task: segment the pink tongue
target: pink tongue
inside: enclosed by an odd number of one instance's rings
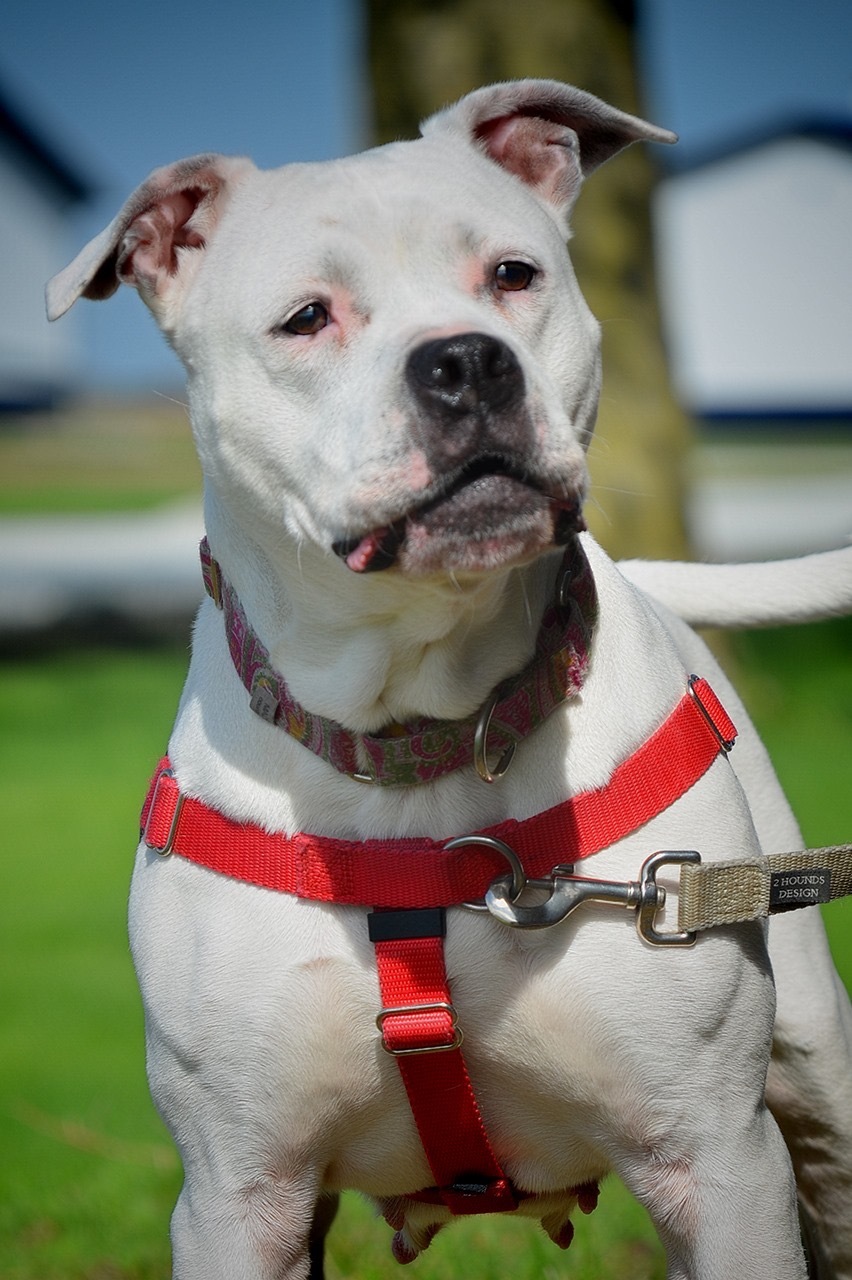
[[[390,531],[390,527],[384,527],[373,531],[364,537],[358,545],[346,558],[345,563],[352,571],[360,573],[367,570],[375,556],[382,548],[382,543]]]

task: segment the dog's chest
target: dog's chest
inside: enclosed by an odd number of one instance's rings
[[[511,1175],[524,1185],[554,1192],[598,1177],[607,1169],[611,1135],[621,1129],[628,1113],[639,1123],[646,1105],[630,1085],[629,1059],[636,1061],[635,1030],[613,1016],[612,971],[607,978],[600,953],[589,934],[579,943],[572,924],[559,931],[520,935],[491,920],[450,912],[446,956],[450,990],[464,1037],[463,1052],[489,1139],[502,1153],[510,1153]],[[386,1192],[390,1173],[399,1187],[424,1179],[429,1176],[395,1060],[379,1050],[371,1095],[364,1091],[364,1074],[341,1108],[348,1120],[340,1127],[340,1185],[356,1185],[377,1195]],[[365,1061],[377,1053],[372,1010],[349,1027],[353,1040],[348,1052],[338,1043],[339,1063],[353,1051]],[[359,1105],[367,1130],[350,1123]],[[617,972],[620,947],[615,946],[611,960]],[[635,1071],[637,1086],[643,1072]]]
[[[361,909],[318,906],[211,877],[175,861],[137,867],[148,882],[148,892],[134,895],[133,949],[143,991],[153,993],[152,1054],[159,1062],[158,1082],[173,1090],[204,1074],[210,1098],[227,1096],[258,1123],[256,1138],[271,1159],[286,1160],[301,1150],[320,1148],[331,1181],[380,1195],[428,1180],[423,1153],[395,1060],[383,1051],[376,1020],[381,1004],[375,957],[367,935],[367,913]],[[564,1187],[587,1178],[598,1102],[613,1091],[607,1080],[610,1043],[596,982],[585,982],[589,943],[571,938],[572,924],[558,933],[519,936],[495,921],[457,910],[449,911],[446,960],[451,992],[465,1037],[464,1052],[487,1128],[524,1163],[533,1162],[550,1187]],[[168,950],[158,943],[165,931],[172,939]]]

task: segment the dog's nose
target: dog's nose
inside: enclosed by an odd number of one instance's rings
[[[473,332],[429,341],[416,348],[409,357],[406,373],[408,382],[420,402],[430,411],[459,416],[485,411],[504,411],[520,403],[524,395],[524,377],[519,362],[510,348],[501,340],[485,334]]]

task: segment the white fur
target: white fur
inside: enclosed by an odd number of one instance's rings
[[[340,162],[261,173],[248,164],[207,157],[153,175],[103,237],[51,286],[51,312],[58,315],[79,293],[106,297],[119,277],[137,286],[187,366],[193,423],[205,474],[207,534],[254,627],[299,701],[361,732],[416,714],[456,718],[477,710],[497,682],[527,662],[559,559],[545,544],[516,554],[496,516],[490,566],[458,571],[449,550],[444,571],[355,574],[330,552],[332,541],[382,525],[416,506],[434,479],[402,372],[408,354],[427,339],[475,330],[505,341],[523,367],[533,464],[579,495],[598,389],[598,336],[563,250],[567,217],[583,173],[631,139],[670,137],[567,87],[526,82],[477,94],[430,122],[425,138]],[[557,928],[524,934],[463,910],[450,911],[446,952],[472,1076],[493,1144],[517,1184],[550,1197],[535,1208],[555,1235],[574,1206],[561,1192],[614,1168],[648,1209],[668,1252],[670,1280],[802,1280],[791,1160],[764,1096],[777,999],[761,926],[718,929],[689,951],[657,951],[639,942],[627,915],[592,906]],[[354,1186],[386,1203],[431,1181],[396,1065],[379,1047],[377,976],[362,909],[325,906],[259,890],[140,847],[131,892],[131,941],[145,1005],[151,1091],[181,1151],[187,1178],[173,1219],[174,1275],[182,1280],[268,1280],[306,1275],[308,1230],[317,1195]],[[190,671],[169,748],[182,788],[226,813],[271,829],[357,837],[456,836],[511,816],[522,818],[605,781],[678,702],[689,670],[708,676],[741,731],[731,762],[721,757],[690,792],[643,829],[594,857],[594,875],[630,879],[654,849],[697,847],[705,858],[743,858],[797,846],[801,838],[765,754],[734,692],[693,631],[635,589],[586,536],[601,609],[585,688],[521,745],[505,778],[488,787],[468,768],[432,784],[400,789],[364,786],[339,774],[254,714],[228,655],[221,615],[208,600],[197,620]],[[832,968],[817,912],[773,922],[768,942],[779,991],[769,1099],[787,1133],[801,1186],[834,1278],[852,1277],[852,1020]],[[495,263],[531,259],[540,270],[535,289],[498,295],[490,283]],[[327,302],[333,323],[310,338],[279,331],[281,323],[317,297]],[[401,1243],[415,1253],[447,1215],[424,1206],[407,1214]]]

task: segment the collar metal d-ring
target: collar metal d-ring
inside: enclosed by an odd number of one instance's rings
[[[561,610],[566,611],[576,602],[572,590],[576,575],[573,568],[569,566],[561,569],[557,579],[555,596],[557,605]]]
[[[489,768],[487,760],[487,737],[492,716],[499,699],[496,690],[482,709],[476,724],[473,748],[474,765],[480,778],[487,783],[492,783],[504,775],[508,768],[515,753],[516,745],[513,741],[506,749],[493,770]]]

